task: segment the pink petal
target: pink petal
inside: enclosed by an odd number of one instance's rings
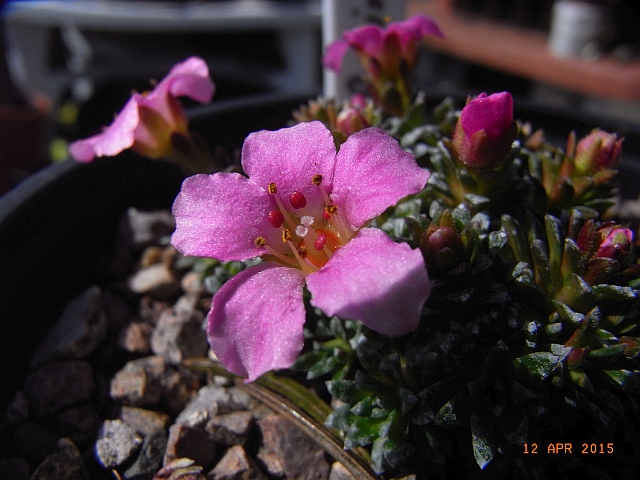
[[[209,76],[209,71],[206,62],[202,59],[198,57],[191,57],[183,62],[174,66],[165,80],[169,85],[169,92],[176,97],[185,96],[201,103],[207,103],[211,101],[215,88],[213,83]]]
[[[135,141],[134,133],[139,122],[138,107],[139,95],[134,95],[128,101],[112,123],[100,133],[82,140],[76,141],[70,144],[69,149],[72,156],[77,160],[81,162],[90,162],[94,157],[109,156],[114,156],[131,147]]]
[[[349,43],[343,39],[335,41],[328,46],[322,60],[324,66],[340,74],[341,71],[343,60],[346,53],[350,47]]]
[[[384,33],[383,29],[375,25],[366,25],[364,26],[355,28],[345,33],[344,32],[344,37],[354,49],[376,58],[382,53],[382,49]]]
[[[184,180],[180,192],[174,202],[172,212],[176,219],[176,229],[172,236],[171,243],[185,255],[211,257],[224,261],[233,260],[244,260],[262,255],[265,251],[255,245],[255,238],[262,235],[270,245],[281,245],[280,232],[268,223],[268,214],[274,206],[266,191],[250,183],[246,177],[236,173],[217,173],[212,175],[201,174],[192,176]]]
[[[408,244],[393,242],[382,230],[371,228],[364,228],[352,240],[336,252],[323,268],[307,277],[307,286],[312,295],[311,304],[321,309],[328,315],[336,315],[346,318],[359,320],[370,328],[384,335],[395,336],[403,335],[416,329],[420,320],[424,303],[430,294],[431,286],[421,253],[418,249],[412,250]]]
[[[396,32],[399,36],[403,52],[410,43],[420,40],[426,36],[431,35],[441,38],[444,36],[433,18],[423,15],[416,15],[404,21],[391,23],[387,29],[387,33]]]
[[[461,124],[467,137],[472,136],[476,131],[484,130],[488,137],[492,140],[503,135],[510,128],[513,117],[513,100],[510,92],[501,92],[488,96],[484,93],[482,93],[468,103],[461,111]]]
[[[301,192],[306,198],[308,206],[317,205],[318,211],[309,211],[304,213],[314,216],[320,213],[324,205],[320,189],[312,183],[312,177],[317,174],[322,175],[324,188],[330,191],[335,161],[335,145],[331,132],[320,122],[301,123],[289,128],[285,128],[275,131],[261,131],[250,134],[245,140],[242,150],[242,166],[252,183],[266,190],[271,182],[276,184],[280,198],[286,203],[294,191]]]
[[[214,297],[212,308],[208,316],[208,335],[211,348],[225,367],[234,374],[245,377],[251,382],[267,371],[290,367],[296,359],[303,346],[303,326],[305,319],[305,310],[302,298],[304,278],[300,271],[268,263],[264,263],[257,266],[248,268],[231,278]]]
[[[375,128],[368,128],[350,136],[340,149],[337,156],[333,185],[332,199],[345,217],[352,228],[359,228],[367,221],[379,215],[389,207],[394,205],[405,196],[419,192],[425,185],[429,177],[429,172],[418,166],[413,155],[403,150],[397,141],[381,129]]]

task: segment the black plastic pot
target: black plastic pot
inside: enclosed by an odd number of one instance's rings
[[[118,222],[129,206],[145,210],[170,208],[184,177],[177,168],[166,163],[143,159],[130,151],[112,158],[100,158],[88,164],[79,164],[70,159],[47,167],[30,177],[0,199],[0,318],[3,328],[0,340],[0,412],[4,410],[25,375],[27,362],[39,342],[69,299],[96,280],[94,263],[98,255],[114,244]],[[286,125],[293,110],[308,98],[270,94],[230,101],[215,102],[211,105],[190,110],[189,115],[192,129],[200,133],[212,147],[222,146],[230,152],[240,147],[248,133],[261,129],[275,129]]]

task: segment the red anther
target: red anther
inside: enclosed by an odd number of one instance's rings
[[[323,250],[327,240],[326,235],[323,233],[319,233],[315,242],[314,243],[314,248],[317,250]]]
[[[335,214],[337,210],[336,206],[332,204],[326,206],[325,207],[322,214],[324,219],[329,220],[333,214]]]
[[[290,200],[291,206],[295,209],[305,208],[307,202],[305,197],[302,193],[298,191],[294,191],[291,195]]]
[[[268,215],[268,219],[271,225],[276,228],[280,228],[282,225],[284,221],[284,217],[283,215],[280,211],[276,210],[272,210]]]

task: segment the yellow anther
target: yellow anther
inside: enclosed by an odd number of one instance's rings
[[[282,239],[283,243],[285,243],[291,240],[292,236],[291,231],[288,229],[286,228],[282,230]]]
[[[298,254],[303,258],[305,258],[307,254],[307,249],[302,244],[297,250]]]
[[[277,188],[276,184],[272,182],[273,183],[270,183],[268,187],[268,191],[270,194],[274,194],[277,193]]]
[[[257,236],[254,242],[257,248],[258,247],[262,247],[266,245],[266,241],[264,237],[260,236]]]
[[[317,186],[319,186],[321,183],[323,178],[322,175],[318,174],[317,174],[312,177],[312,183]]]

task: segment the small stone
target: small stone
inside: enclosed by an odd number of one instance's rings
[[[151,336],[151,348],[154,354],[162,356],[169,363],[177,364],[186,358],[205,356],[208,349],[206,334],[203,328],[204,317],[202,313],[193,309],[189,312],[179,311],[173,310],[161,313],[158,323]]]
[[[168,266],[163,263],[158,263],[142,268],[129,277],[128,282],[129,289],[138,294],[147,294],[157,298],[164,299],[174,296],[180,293],[181,289],[180,284],[173,273]]]
[[[62,436],[70,438],[75,444],[81,448],[91,445],[95,440],[100,428],[102,421],[100,416],[93,405],[88,404],[67,409],[58,414],[56,418],[56,426],[57,430]]]
[[[164,461],[164,465],[173,460],[184,458],[190,458],[198,465],[205,466],[211,463],[215,459],[216,453],[216,445],[203,429],[176,424],[170,426]]]
[[[101,288],[93,285],[68,303],[65,307],[59,319],[36,350],[30,361],[30,367],[34,368],[52,359],[81,359],[92,353],[96,347],[105,337],[107,330],[107,317],[103,309]]]
[[[342,463],[336,461],[332,464],[329,476],[329,480],[356,480],[350,472],[346,469]]]
[[[159,431],[164,431],[169,424],[170,416],[164,413],[132,406],[122,406],[119,417],[124,423],[128,425],[138,433],[144,437],[154,434]]]
[[[212,418],[218,415],[240,410],[251,410],[251,408],[256,402],[247,394],[236,387],[226,388],[221,386],[209,384],[200,389],[197,396],[189,403],[176,419],[176,423],[193,427],[197,426],[202,427]]]
[[[240,411],[213,417],[206,423],[205,430],[215,442],[223,446],[244,445],[245,442],[254,423],[254,419],[252,413],[248,411]]]
[[[160,430],[144,437],[143,443],[135,460],[129,468],[124,473],[124,478],[128,480],[147,480],[153,477],[154,473],[161,468],[167,443],[167,436],[165,430]]]
[[[195,296],[199,296],[205,294],[206,290],[204,284],[202,274],[198,272],[191,271],[184,275],[181,281],[181,286],[183,290],[187,293]]]
[[[46,457],[32,475],[31,480],[91,480],[91,476],[86,467],[80,452],[75,444],[69,438],[62,438],[58,442],[56,451]]]
[[[177,366],[170,371],[166,372],[162,379],[162,383],[165,401],[169,410],[176,415],[180,413],[185,407],[197,394],[202,385],[203,377],[197,373],[185,368]]]
[[[67,407],[72,405],[86,402],[90,399],[95,387],[93,375],[93,369],[88,362],[76,360],[48,363],[29,374],[25,381],[25,386],[24,390],[29,401],[31,412],[35,419],[39,419],[58,412]]]
[[[267,480],[268,477],[263,473],[253,459],[250,458],[242,446],[237,445],[228,449],[220,461],[216,465],[207,475],[207,480]]]
[[[258,423],[262,433],[263,443],[257,455],[258,460],[262,462],[266,471],[273,476],[300,479],[316,479],[328,477],[330,465],[322,448],[307,435],[289,420],[279,415],[266,415]]]
[[[95,444],[95,453],[97,458],[103,467],[107,469],[112,469],[118,467],[128,460],[134,455],[141,445],[143,440],[132,428],[120,420],[106,420],[103,424]]]
[[[180,458],[171,461],[159,470],[154,476],[153,480],[159,480],[163,479],[172,480],[207,480],[203,474],[203,468],[195,463],[194,461],[188,458]]]
[[[162,238],[172,233],[175,228],[175,219],[169,210],[143,211],[131,207],[127,210],[126,225],[129,235],[129,243],[133,246],[140,248],[152,244],[158,244]]]
[[[119,347],[128,352],[140,354],[147,354],[151,353],[150,340],[154,327],[146,322],[138,321],[134,321],[125,326],[120,335],[118,342]]]
[[[142,320],[147,322],[155,326],[157,324],[161,314],[166,310],[170,310],[172,307],[168,302],[155,299],[146,295],[141,297],[138,307],[138,314]]]
[[[110,396],[115,400],[131,406],[140,406],[153,405],[159,402],[163,394],[161,379],[165,369],[165,363],[161,356],[150,356],[128,362],[111,380]]]

